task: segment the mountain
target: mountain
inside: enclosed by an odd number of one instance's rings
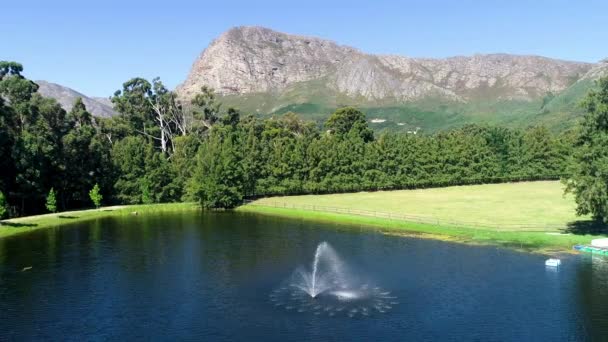
[[[341,105],[354,105],[363,109],[376,127],[407,129],[418,127],[428,130],[434,130],[472,122],[485,122],[519,126],[538,122],[557,127],[574,119],[581,111],[574,105],[576,113],[570,114],[571,106],[561,102],[551,103],[574,86],[577,99],[571,99],[576,103],[584,89],[588,90],[605,63],[590,63],[566,61],[537,56],[497,54],[452,57],[443,59],[418,58],[390,55],[373,55],[323,39],[287,34],[260,27],[236,27],[224,33],[210,44],[195,61],[187,78],[177,89],[181,97],[189,98],[204,85],[214,88],[226,105],[235,106],[245,111],[271,115],[292,111],[320,120]]]
[[[70,88],[50,82],[40,80],[35,82],[39,87],[38,91],[42,96],[56,99],[65,110],[70,111],[76,98],[81,97],[88,111],[95,116],[102,117],[109,117],[115,115],[116,113],[113,109],[111,101],[106,98],[88,97]]]

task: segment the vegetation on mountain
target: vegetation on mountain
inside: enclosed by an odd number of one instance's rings
[[[537,56],[504,54],[481,54],[443,58],[417,58],[393,55],[373,55],[323,39],[288,34],[261,27],[244,26],[233,28],[222,34],[209,45],[194,62],[187,78],[177,89],[181,97],[192,98],[202,86],[211,86],[217,90],[223,103],[257,115],[280,115],[291,111],[322,124],[333,111],[345,106],[353,106],[362,109],[369,119],[378,119],[369,126],[375,131],[412,131],[418,129],[428,134],[469,124],[491,124],[514,128],[525,128],[531,124],[542,124],[555,131],[565,130],[572,126],[583,113],[578,103],[593,86],[592,80],[603,74],[608,75],[607,63],[590,63],[566,61]]]
[[[54,100],[41,97],[36,91],[36,84],[21,76],[23,68],[17,63],[3,61],[0,65],[0,162],[2,166],[0,190],[5,193],[11,217],[44,212],[46,195],[53,189],[58,211],[91,206],[91,190],[97,185],[99,194],[107,204],[131,204],[188,201],[196,201],[208,208],[233,208],[247,198],[271,195],[346,192],[369,190],[415,188],[539,179],[556,179],[565,174],[576,136],[572,131],[555,133],[541,126],[521,130],[491,126],[469,125],[435,134],[389,133],[373,134],[363,112],[350,106],[336,110],[323,125],[303,120],[292,113],[263,119],[252,115],[244,115],[232,108],[223,109],[212,90],[204,86],[191,100],[181,98],[165,87],[160,80],[130,79],[111,99],[118,114],[111,118],[93,118],[82,101],[77,100],[68,114]]]

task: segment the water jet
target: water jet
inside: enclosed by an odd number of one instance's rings
[[[349,317],[368,317],[375,313],[384,313],[392,308],[389,304],[393,304],[396,297],[389,296],[390,292],[384,290],[378,286],[374,286],[367,282],[363,282],[357,277],[353,276],[353,272],[332,247],[326,242],[321,242],[316,248],[312,262],[309,268],[303,267],[298,267],[284,285],[271,293],[269,297],[271,302],[285,304],[284,308],[290,310],[297,308],[294,312],[310,312],[315,315],[325,314],[332,317],[340,313]]]

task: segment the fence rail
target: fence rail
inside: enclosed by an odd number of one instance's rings
[[[400,213],[374,211],[361,209],[308,204],[297,204],[281,202],[272,202],[266,201],[259,203],[252,201],[247,205],[280,208],[306,210],[318,212],[324,212],[381,218],[398,221],[445,226],[457,228],[464,228],[490,230],[498,232],[555,232],[567,228],[565,224],[553,223],[533,224],[527,222],[523,223],[494,224],[486,222],[463,221],[439,218],[435,217]]]

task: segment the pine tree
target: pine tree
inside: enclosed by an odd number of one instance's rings
[[[47,210],[52,213],[55,213],[57,210],[56,194],[53,188],[51,188],[46,198],[46,203],[45,205]]]

